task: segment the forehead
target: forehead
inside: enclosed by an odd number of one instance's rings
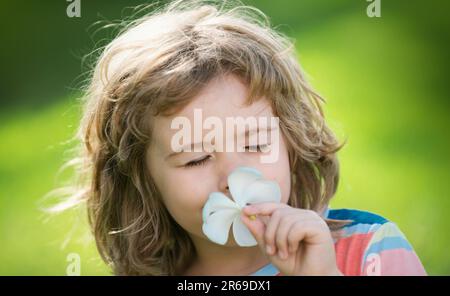
[[[217,77],[209,82],[201,92],[188,104],[178,112],[170,116],[157,116],[153,122],[153,127],[152,144],[162,150],[169,151],[171,138],[178,131],[175,129],[171,129],[171,123],[177,117],[186,117],[193,127],[197,118],[194,118],[194,110],[201,110],[202,118],[203,122],[207,117],[216,117],[225,124],[226,118],[235,117],[240,117],[247,118],[251,117],[262,118],[268,118],[274,116],[270,103],[267,99],[263,98],[255,101],[250,105],[246,105],[246,101],[248,90],[247,86],[237,78],[231,75]]]

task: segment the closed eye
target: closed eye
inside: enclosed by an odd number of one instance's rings
[[[264,144],[262,145],[247,146],[243,147],[246,149],[244,150],[249,150],[249,152],[263,152],[261,151],[269,146],[269,144]]]
[[[204,165],[211,157],[211,155],[208,155],[198,160],[194,160],[189,162],[185,164],[185,167],[191,167]]]

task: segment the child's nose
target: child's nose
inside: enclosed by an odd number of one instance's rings
[[[227,186],[223,192],[221,193],[223,193],[230,199],[234,201],[232,197],[230,190],[229,192],[229,187]]]
[[[219,186],[219,191],[229,198],[229,199],[233,200],[232,195],[231,197],[231,192],[230,192],[228,184],[226,182],[221,184],[224,184],[221,186]]]
[[[217,161],[216,172],[218,179],[218,189],[223,193],[232,199],[231,195],[228,182],[228,176],[237,168],[241,166],[248,166],[248,164],[243,157],[242,153],[235,152],[235,153],[230,152],[226,153],[217,153]]]
[[[219,188],[220,192],[221,192],[226,195],[230,197],[231,196],[230,193],[228,184],[227,179],[228,178],[222,178],[220,181]]]

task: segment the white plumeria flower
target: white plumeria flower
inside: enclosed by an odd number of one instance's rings
[[[281,193],[280,188],[277,182],[263,179],[261,172],[254,168],[248,167],[239,167],[232,172],[228,177],[228,185],[233,201],[224,194],[220,192],[212,192],[209,197],[203,209],[203,225],[202,229],[205,235],[212,241],[223,246],[227,241],[230,228],[233,224],[233,232],[234,238],[238,245],[248,247],[257,245],[257,242],[249,230],[241,220],[241,210],[248,204],[267,202],[280,202],[281,198]]]

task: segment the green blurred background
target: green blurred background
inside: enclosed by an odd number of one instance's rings
[[[348,143],[340,153],[342,175],[340,187],[331,207],[358,208],[378,213],[397,223],[412,243],[429,274],[450,275],[450,254],[445,247],[450,245],[449,188],[450,179],[449,98],[450,92],[448,78],[450,43],[449,17],[450,7],[445,1],[419,1],[381,0],[381,18],[369,18],[366,14],[367,0],[336,1],[332,0],[271,0],[267,1],[243,1],[263,10],[279,29],[295,39],[300,61],[314,86],[327,99],[326,114],[331,125],[341,139],[348,138]],[[64,175],[56,179],[56,172],[70,155],[66,152],[73,144],[65,142],[73,135],[80,115],[78,103],[79,89],[86,77],[81,58],[95,48],[96,43],[111,39],[112,32],[95,33],[94,22],[116,20],[133,12],[128,8],[145,1],[81,1],[81,18],[67,18],[65,0],[41,1],[21,1],[1,1],[0,16],[1,39],[0,106],[0,275],[65,275],[67,263],[66,259],[69,253],[81,254],[81,275],[111,274],[100,258],[88,233],[85,219],[76,212],[69,212],[50,218],[39,210],[41,197],[59,184]]]

